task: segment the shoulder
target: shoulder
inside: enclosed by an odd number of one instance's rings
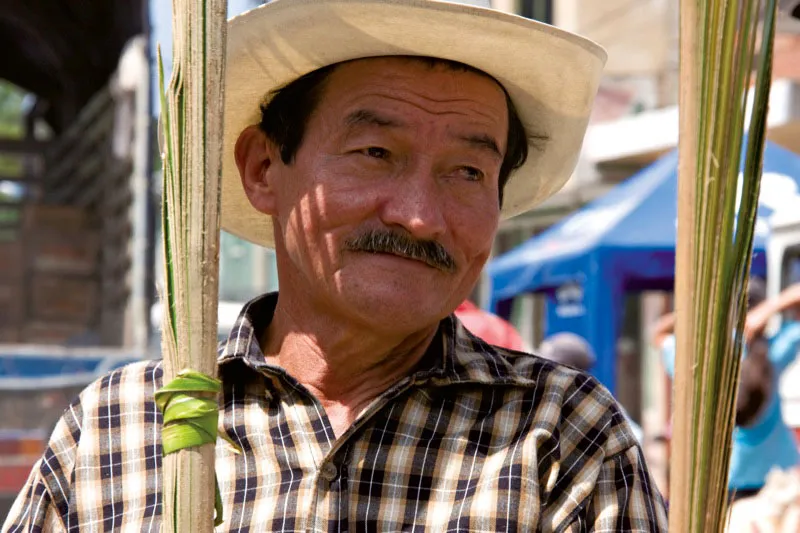
[[[80,393],[79,400],[83,413],[94,408],[105,407],[113,405],[122,410],[135,407],[145,403],[153,401],[155,392],[162,384],[162,363],[159,359],[132,363],[109,372],[89,385]]]
[[[63,462],[62,467],[77,464],[113,443],[124,443],[125,439],[138,438],[144,428],[153,427],[149,434],[156,433],[162,418],[154,400],[155,391],[161,386],[161,361],[144,361],[127,365],[113,370],[88,385],[67,408],[57,424],[49,441],[45,454],[54,453]]]
[[[610,456],[625,451],[638,442],[621,407],[607,388],[590,374],[531,354],[506,350],[498,350],[513,367],[515,372],[529,380],[537,398],[535,409],[558,436],[561,445],[571,448],[580,444],[582,452],[600,456]]]
[[[573,519],[586,520],[595,510],[593,506],[599,501],[602,513],[607,513],[614,504],[621,515],[627,513],[625,499],[636,492],[635,497],[644,496],[650,508],[662,505],[658,496],[650,492],[650,480],[636,436],[622,409],[608,389],[594,377],[584,372],[530,354],[508,353],[509,361],[520,374],[527,375],[532,384],[530,390],[534,396],[530,437],[536,442],[528,459],[535,462],[543,505],[542,523],[551,525],[554,530]],[[617,494],[619,487],[623,488],[621,497]]]
[[[152,449],[160,434],[160,414],[155,405],[153,393],[161,386],[161,367],[159,361],[142,361],[115,369],[88,385],[66,409],[56,425],[44,450],[18,500],[21,509],[52,507],[63,521],[75,523],[83,510],[95,510],[98,486],[105,488],[106,479],[122,481],[122,458],[127,454],[126,469],[136,462],[157,461],[160,450]],[[135,453],[149,443],[146,454]],[[121,494],[124,487],[119,483],[115,483]]]
[[[775,334],[770,340],[772,344],[784,342],[797,342],[800,338],[800,321],[784,321],[781,326]]]
[[[160,414],[155,406],[154,395],[156,390],[161,387],[162,377],[161,362],[152,360],[133,363],[113,370],[86,386],[65,411],[58,423],[50,440],[50,448],[63,449],[60,440],[65,440],[78,449],[95,439],[101,433],[105,434],[125,429],[133,419],[130,414],[135,414],[136,420],[144,424],[160,423]]]
[[[794,321],[784,321],[779,329],[769,340],[769,358],[773,364],[777,365],[778,372],[782,372],[795,358],[800,344],[800,322]]]

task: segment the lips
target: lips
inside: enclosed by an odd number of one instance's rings
[[[434,264],[426,260],[408,255],[398,253],[394,252],[362,252],[372,255],[394,257],[407,260],[412,261],[423,264],[429,267],[437,270],[441,270],[441,268]]]

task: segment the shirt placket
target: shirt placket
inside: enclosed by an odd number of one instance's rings
[[[349,500],[348,495],[348,471],[346,461],[346,453],[343,449],[326,457],[317,473],[315,486],[316,490],[314,500],[317,507],[312,531],[344,533],[348,531]]]
[[[283,397],[283,412],[297,441],[297,456],[300,470],[313,474],[313,479],[303,483],[296,490],[297,512],[298,516],[294,517],[298,526],[297,530],[312,532],[342,531],[346,530],[347,512],[339,507],[346,504],[346,499],[341,496],[346,487],[346,475],[342,480],[342,448],[337,445],[331,425],[322,405],[302,386],[286,375],[278,375],[279,385],[276,392]]]
[[[307,528],[305,530],[310,533],[345,533],[349,531],[349,523],[350,507],[358,504],[349,491],[349,462],[352,440],[360,434],[360,430],[395,398],[409,388],[415,382],[411,379],[405,379],[371,403],[360,415],[350,429],[336,440],[325,455],[318,468],[314,485],[315,489]],[[334,434],[328,419],[320,404],[319,408],[320,420],[327,432]],[[316,403],[316,399],[309,394],[309,401]]]
[[[313,487],[309,495],[308,514],[305,518],[305,531],[316,533],[335,531],[347,531],[348,515],[347,488],[346,449],[342,447],[342,439],[334,440],[333,431],[326,413],[319,402],[310,394],[303,390],[296,390],[295,394],[302,395],[303,409],[295,409],[296,415],[304,419],[301,424],[314,430],[316,448],[314,456],[315,468]]]

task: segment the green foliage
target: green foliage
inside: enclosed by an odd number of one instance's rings
[[[24,133],[24,119],[22,111],[22,106],[25,92],[8,82],[0,79],[0,139],[17,139],[22,137]],[[0,176],[19,176],[23,170],[21,158],[17,156],[0,153]]]
[[[22,107],[25,92],[8,82],[0,79],[0,138],[19,138],[24,134]]]

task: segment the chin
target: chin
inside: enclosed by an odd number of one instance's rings
[[[465,288],[468,284],[463,272],[445,273],[416,261],[401,260],[388,256],[365,256],[334,273],[332,287],[340,306],[347,306],[359,319],[380,329],[387,327],[397,330],[416,331],[436,324],[455,309],[462,301],[458,299],[462,292],[465,299],[471,287]]]
[[[371,325],[377,329],[389,329],[398,332],[402,331],[413,332],[438,323],[448,312],[443,306],[443,298],[437,298],[434,291],[403,283],[382,282],[384,283],[360,284],[350,287],[344,285],[340,294],[341,301],[350,307],[359,320]]]

